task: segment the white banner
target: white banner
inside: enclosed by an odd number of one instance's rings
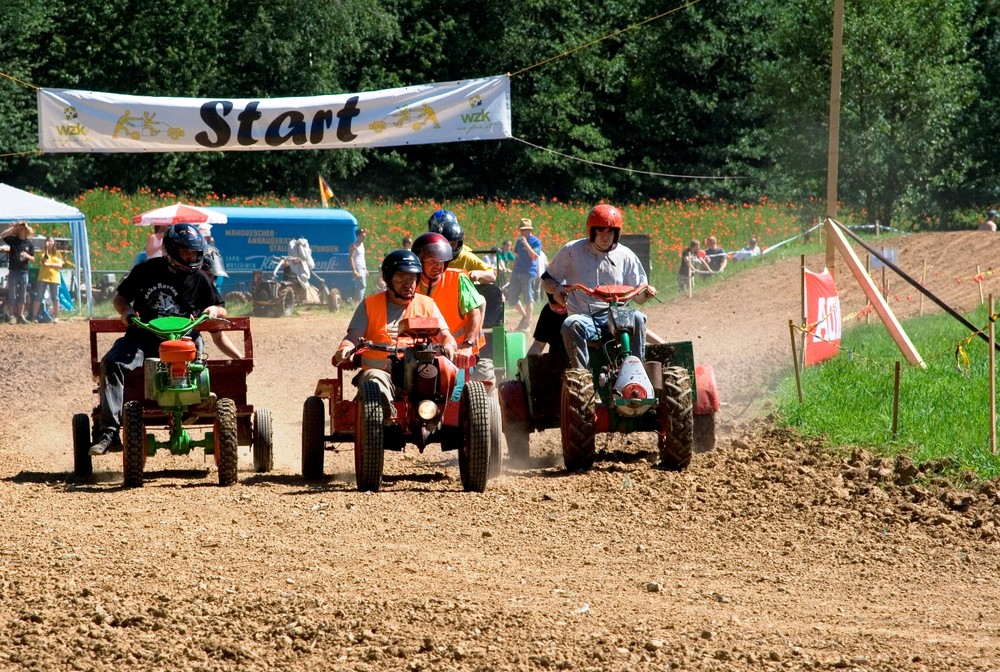
[[[156,152],[255,151],[393,146],[510,138],[511,129],[509,78],[504,75],[482,79],[421,85],[371,92],[293,98],[249,99],[148,97],[62,89],[38,90],[39,146],[43,152]]]

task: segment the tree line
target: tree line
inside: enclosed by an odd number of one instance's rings
[[[14,79],[0,78],[0,181],[64,198],[98,186],[234,196],[267,193],[316,197],[316,175],[325,176],[338,197],[538,199],[627,202],[698,196],[735,200],[767,198],[815,203],[816,217],[825,212],[833,0],[701,0],[683,8],[684,0],[509,0],[503,3],[415,0],[403,3],[276,0],[159,0],[22,0],[0,4],[0,71]],[[993,146],[999,134],[1000,0],[845,0],[839,201],[873,222],[924,229],[968,227],[978,211],[1000,202]],[[151,154],[38,155],[35,85],[140,95],[250,98],[321,95],[472,78],[511,72],[513,140],[402,147],[311,151]]]

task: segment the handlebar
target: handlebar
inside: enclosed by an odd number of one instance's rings
[[[152,333],[165,340],[177,340],[189,335],[199,325],[208,320],[220,322],[226,325],[231,323],[224,318],[213,318],[203,312],[194,319],[178,316],[168,316],[155,318],[147,322],[141,321],[136,313],[129,318],[129,323]]]
[[[586,286],[581,284],[573,284],[566,288],[566,293],[573,291],[581,291],[597,299],[610,303],[614,302],[625,303],[633,299],[648,288],[648,283],[643,283],[635,287],[628,285],[602,285],[592,288]]]

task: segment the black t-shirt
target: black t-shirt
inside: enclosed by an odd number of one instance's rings
[[[3,240],[9,247],[8,258],[8,267],[10,271],[23,271],[28,269],[29,261],[21,258],[21,252],[27,252],[34,257],[34,247],[30,240],[21,238],[13,235],[4,237]]]
[[[157,317],[172,316],[189,317],[198,315],[211,305],[223,306],[224,302],[213,282],[202,272],[188,273],[174,272],[165,256],[144,261],[134,267],[117,287],[117,291],[129,302],[142,321],[146,322]],[[139,333],[135,327],[128,327],[133,334]]]

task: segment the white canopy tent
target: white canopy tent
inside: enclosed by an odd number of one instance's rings
[[[77,208],[0,183],[0,229],[19,220],[31,223],[57,223],[66,222],[70,224],[77,289],[77,305],[82,305],[82,288],[86,287],[87,315],[92,316],[93,304],[91,286],[91,269],[88,240],[85,217]]]

